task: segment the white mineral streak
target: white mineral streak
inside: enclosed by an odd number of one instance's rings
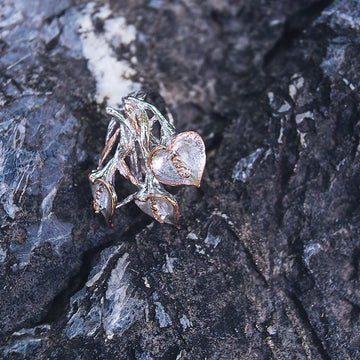
[[[1,354],[7,358],[23,358],[21,359],[29,358],[30,354],[33,354],[34,350],[38,348],[47,338],[47,334],[51,328],[51,326],[47,324],[43,324],[45,325],[40,325],[33,328],[24,328],[12,333],[12,335],[8,337],[7,341],[7,345],[0,350],[2,350]]]
[[[112,339],[114,335],[121,336],[135,321],[139,320],[144,316],[145,302],[136,297],[129,288],[129,283],[126,270],[129,264],[128,258],[129,254],[125,253],[118,261],[116,267],[112,270],[110,278],[107,285],[108,286],[105,297],[105,308],[103,316],[103,327],[108,339]]]
[[[296,124],[299,124],[306,118],[314,119],[314,114],[310,111],[306,111],[308,112],[301,113],[296,115]]]
[[[210,232],[208,232],[206,237],[204,241],[206,245],[211,246],[213,246],[215,249],[221,241],[222,239],[220,235],[215,235]]]
[[[174,262],[179,259],[175,257],[169,257],[167,253],[166,255],[166,261],[162,268],[162,270],[166,273],[173,273],[174,271]]]
[[[296,100],[296,97],[298,92],[304,85],[304,78],[302,77],[298,74],[294,74],[291,78],[292,79],[292,83],[289,86],[289,94],[294,101]]]
[[[188,319],[186,315],[185,314],[181,316],[179,320],[183,328],[183,330],[186,330],[186,328],[191,327],[192,327],[192,322]]]
[[[13,112],[6,116],[10,119],[0,123],[0,202],[10,218],[15,218],[24,194],[41,194],[43,198],[41,205],[42,216],[41,221],[28,227],[25,241],[21,244],[11,243],[9,247],[10,253],[14,256],[13,269],[22,269],[29,263],[33,249],[46,242],[51,243],[55,251],[59,252],[62,245],[71,240],[72,225],[58,220],[52,210],[55,197],[69,159],[75,145],[76,137],[70,138],[70,134],[76,133],[78,126],[77,120],[66,113],[63,106],[54,102],[46,103],[45,98],[30,93],[27,104],[21,101],[14,102],[18,108],[14,108]],[[41,141],[41,146],[37,152],[24,146],[25,138],[29,141]],[[46,124],[42,124],[45,130],[41,130],[42,126],[37,122],[38,112],[48,113]],[[61,140],[66,138],[67,146],[61,145]],[[48,137],[42,137],[42,131],[47,131]],[[27,112],[27,117],[18,115]]]
[[[272,107],[274,107],[274,94],[273,92],[269,92],[267,93],[269,101],[269,102]]]
[[[7,251],[8,250],[5,250],[0,247],[0,263],[4,261],[6,259]]]
[[[295,118],[296,122],[297,125],[301,124],[302,121],[306,118],[314,119],[314,114],[310,111],[305,112],[300,114],[297,114]],[[300,143],[303,148],[306,148],[307,146],[306,137],[306,133],[301,132],[298,128],[297,131],[297,132],[300,138]]]
[[[95,272],[91,271],[88,281],[87,281],[85,286],[90,287],[94,286],[96,282],[100,279],[108,265],[110,260],[119,253],[122,247],[122,243],[120,246],[111,248],[108,250],[111,251],[108,255],[106,251],[106,249],[101,255],[101,257],[104,258],[103,264],[101,267],[97,266],[93,269],[94,271]]]
[[[265,150],[262,148],[258,148],[258,149],[254,151],[246,157],[243,158],[238,161],[233,170],[233,172],[232,177],[233,181],[240,181],[245,183],[252,173],[254,165],[256,161],[263,152]]]
[[[282,144],[283,143],[284,129],[284,120],[282,117],[280,120],[280,126],[281,124],[279,135],[278,140],[277,140],[279,144]]]
[[[66,333],[69,339],[75,338],[77,336],[93,336],[97,332],[101,325],[102,304],[96,304],[91,307],[87,312],[84,306],[80,306],[76,311],[71,317],[68,322],[68,325]],[[82,300],[85,292],[81,291],[71,298],[72,304],[76,303],[77,304]],[[73,309],[73,304],[72,306],[71,312]]]
[[[136,39],[136,31],[134,25],[126,25],[126,20],[122,17],[110,18],[111,12],[107,5],[97,8],[94,3],[88,3],[78,21],[81,43],[82,41],[83,55],[88,61],[88,67],[96,81],[96,102],[101,103],[107,99],[110,104],[117,105],[121,100],[121,98],[140,88],[139,84],[129,78],[135,74],[135,70],[130,66],[130,62],[125,60],[119,60],[113,49],[123,45],[128,45]],[[96,18],[104,22],[103,31],[96,31],[93,19]]]
[[[71,339],[78,336],[93,336],[96,332],[102,326],[108,339],[112,339],[115,336],[120,336],[135,322],[139,320],[146,315],[146,302],[138,298],[129,287],[129,277],[127,269],[129,262],[128,260],[129,254],[125,253],[119,258],[106,284],[107,288],[105,295],[99,294],[98,289],[105,285],[102,275],[109,267],[113,265],[111,261],[119,252],[122,246],[110,248],[108,251],[105,250],[102,255],[102,259],[94,272],[95,273],[81,290],[71,298],[71,309],[68,316],[67,336]],[[90,310],[87,305],[89,300],[91,304]]]
[[[346,158],[343,158],[336,166],[336,169],[338,172],[345,163],[346,161]]]
[[[33,350],[37,349],[41,344],[42,342],[41,338],[24,338],[26,339],[21,339],[17,341],[11,346],[4,349],[3,355],[11,357],[13,357],[15,353],[22,356],[22,358],[26,358],[26,355]]]
[[[283,104],[281,105],[277,111],[279,112],[277,113],[283,113],[289,111],[291,108],[290,104],[286,101],[284,100]]]
[[[316,21],[323,21],[326,19],[330,18],[330,24],[333,29],[340,26],[343,28],[350,28],[356,30],[360,30],[360,20],[357,15],[358,7],[358,1],[345,2],[342,0],[336,0],[332,2],[331,6],[326,7],[319,19]]]
[[[38,154],[34,155],[22,149],[22,147],[25,137],[25,119],[17,119],[13,118],[0,124],[0,196],[1,202],[8,216],[14,219],[16,213],[19,209],[15,200],[15,195],[20,195],[17,202],[19,202],[24,194],[30,176],[38,167],[41,162],[40,158]],[[14,165],[13,167],[9,166],[8,165],[10,158]],[[5,181],[6,177],[10,181]]]
[[[43,211],[42,218],[43,219],[49,217],[53,204],[53,202],[57,193],[57,188],[55,185],[50,191],[43,199],[41,205],[41,210]]]
[[[308,244],[307,244],[305,248],[304,247],[303,258],[305,263],[308,267],[310,264],[310,258],[318,253],[322,250],[322,248],[321,244],[317,243],[312,243],[312,242]]]
[[[168,327],[172,325],[172,322],[170,316],[166,313],[164,308],[162,304],[160,302],[156,302],[154,303],[156,307],[155,310],[155,316],[158,321],[161,328]]]
[[[197,240],[198,238],[196,234],[192,232],[190,232],[187,236],[186,238],[192,240]]]

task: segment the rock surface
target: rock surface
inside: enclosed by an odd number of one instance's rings
[[[354,0],[259,1],[171,1],[167,0],[107,1],[35,0],[30,7],[26,0],[6,0],[0,4],[0,148],[0,291],[0,357],[10,359],[287,359],[360,359],[360,229],[359,76],[360,4]],[[181,209],[181,230],[154,222],[132,204],[115,212],[115,229],[107,229],[104,220],[93,213],[87,176],[102,148],[108,121],[104,105],[118,105],[122,96],[143,87],[159,93],[172,110],[178,131],[195,130],[203,136],[207,149],[207,164],[201,188],[183,187],[175,192]],[[117,190],[120,198],[129,192],[125,183]]]

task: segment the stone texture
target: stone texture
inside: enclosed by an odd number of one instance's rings
[[[355,359],[360,357],[359,228],[359,69],[360,7],[357,1],[206,1],[77,1],[24,1],[6,0],[0,4],[0,104],[2,116],[0,126],[0,316],[0,357],[12,359],[286,359]],[[114,229],[107,229],[103,219],[93,214],[87,174],[93,168],[103,144],[108,120],[104,110],[105,104],[115,105],[130,90],[143,87],[153,90],[153,100],[163,106],[157,91],[172,109],[178,131],[196,130],[203,136],[207,149],[207,163],[201,188],[185,187],[176,191],[182,215],[179,229],[155,223],[133,205],[115,212]],[[117,189],[120,198],[129,192],[125,182]]]

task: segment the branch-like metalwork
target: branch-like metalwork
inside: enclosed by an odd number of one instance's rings
[[[164,188],[163,184],[174,186],[181,185],[194,185],[199,187],[206,162],[205,148],[204,143],[200,135],[192,131],[176,134],[175,128],[155,106],[145,101],[145,96],[143,92],[138,92],[122,99],[123,105],[121,110],[108,106],[105,111],[112,117],[108,127],[104,148],[100,156],[97,169],[92,171],[89,175],[93,196],[93,203],[95,211],[103,214],[108,224],[112,227],[112,218],[115,210],[133,200],[140,209],[161,223],[170,223],[179,228],[179,221],[180,211],[175,197]],[[137,191],[119,202],[115,190],[115,175],[117,171],[137,187]],[[160,129],[160,134],[156,134],[154,126],[158,122]],[[115,154],[111,159],[107,159],[116,145]]]

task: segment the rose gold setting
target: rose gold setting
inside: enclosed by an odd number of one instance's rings
[[[162,184],[174,186],[183,185],[194,185],[199,187],[205,167],[206,159],[204,142],[198,133],[191,131],[176,134],[172,122],[165,118],[155,106],[145,101],[145,95],[139,92],[123,98],[122,111],[108,106],[106,112],[113,117],[109,124],[104,148],[100,156],[97,169],[89,174],[89,178],[93,192],[93,204],[95,212],[103,214],[110,226],[115,209],[121,207],[133,200],[140,209],[160,223],[169,223],[179,228],[180,211],[176,199],[166,190]],[[138,191],[119,202],[114,188],[115,176],[117,172],[137,187]],[[160,136],[155,134],[153,127],[156,122],[160,127]],[[116,145],[115,154],[109,161],[107,159]]]

